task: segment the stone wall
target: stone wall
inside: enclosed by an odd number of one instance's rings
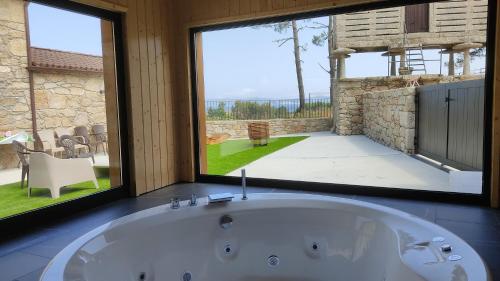
[[[365,135],[374,140],[390,147],[410,154],[414,153],[415,121],[415,88],[401,88],[399,89],[370,92],[363,95],[363,131]]]
[[[331,118],[308,118],[306,119],[283,119],[259,120],[260,121],[267,121],[270,125],[270,135],[273,136],[310,132],[329,131],[331,127]],[[207,136],[220,133],[226,133],[230,135],[230,138],[248,138],[248,133],[247,129],[248,125],[253,120],[224,120],[222,121],[207,121],[206,128]]]
[[[366,93],[370,93],[376,91],[382,91],[405,88],[408,78],[401,76],[395,76],[393,77],[379,77],[357,78],[344,78],[337,80],[334,96],[334,116],[336,133],[340,135],[350,135],[363,134],[364,129],[363,104],[363,97]],[[466,76],[450,76],[428,75],[421,75],[418,81],[420,85],[426,85],[442,83],[446,83],[483,78],[483,76],[474,75]]]
[[[34,87],[38,129],[53,129],[59,127],[73,127],[83,125],[89,127],[95,124],[106,124],[105,98],[103,77],[102,73],[84,72],[66,72],[54,71],[50,72],[44,71],[34,73]]]
[[[31,118],[29,90],[29,83],[27,67],[27,51],[24,18],[24,4],[22,0],[0,0],[0,132],[8,131],[31,130],[32,125]]]
[[[363,134],[363,94],[370,92],[401,88],[405,86],[405,81],[400,77],[370,77],[368,78],[344,78],[337,81],[335,92],[335,100],[334,104],[335,108],[334,112],[336,123],[336,132],[341,135],[350,135]]]

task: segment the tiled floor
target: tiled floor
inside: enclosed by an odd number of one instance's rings
[[[138,198],[123,199],[92,210],[77,214],[66,220],[55,222],[43,228],[34,230],[22,236],[12,240],[2,239],[0,243],[0,281],[13,281],[38,280],[43,269],[53,256],[77,237],[106,222],[137,211],[167,203],[174,197],[187,200],[192,193],[196,193],[199,197],[214,193],[227,192],[240,193],[239,187],[208,184],[179,184],[150,193]],[[457,234],[475,248],[488,264],[495,280],[500,280],[500,211],[481,207],[446,204],[371,197],[329,194],[324,195],[347,197],[372,202],[402,210],[438,224]],[[302,192],[277,189],[251,187],[248,192]]]

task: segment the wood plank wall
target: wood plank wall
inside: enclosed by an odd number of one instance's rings
[[[378,1],[376,0],[198,0],[185,0],[181,1],[167,0],[74,0],[107,9],[124,12],[126,20],[126,45],[128,66],[128,87],[132,101],[128,109],[132,117],[131,132],[131,152],[133,163],[131,169],[135,184],[134,193],[138,195],[175,182],[194,180],[194,160],[192,131],[188,36],[188,28],[197,26],[288,14],[345,5]],[[500,133],[500,51],[497,47],[495,81],[495,109],[493,171],[493,196],[498,204]],[[500,23],[497,21],[497,32],[500,28]],[[497,14],[500,19],[500,9]],[[499,43],[500,36],[496,36]]]
[[[173,105],[174,101],[173,93],[171,63],[171,56],[174,48],[171,37],[173,33],[173,21],[171,1],[159,0],[76,0],[82,3],[123,13],[124,17],[126,73],[127,86],[130,103],[126,106],[129,113],[129,146],[131,167],[123,167],[125,177],[130,173],[132,180],[132,194],[139,195],[178,182],[175,162],[177,158],[175,150],[175,139],[176,123],[174,119]]]
[[[132,143],[133,182],[135,183],[134,194],[142,194],[168,185],[178,181],[175,164],[176,154],[174,145],[175,129],[174,115],[172,111],[173,91],[171,75],[170,50],[169,27],[173,22],[168,20],[171,16],[170,1],[154,0],[129,0],[126,17],[126,38],[128,77],[131,98],[130,111],[132,115],[131,121]]]

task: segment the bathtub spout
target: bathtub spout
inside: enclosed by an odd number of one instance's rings
[[[246,170],[244,169],[241,170],[242,184],[242,200],[247,200],[246,182]]]

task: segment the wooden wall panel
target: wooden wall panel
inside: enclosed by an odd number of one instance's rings
[[[127,110],[129,113],[129,154],[131,166],[130,168],[132,193],[138,195],[146,192],[145,156],[144,147],[143,117],[142,108],[142,95],[140,67],[139,34],[138,30],[137,1],[131,1],[128,6],[129,8],[126,15],[125,28],[125,42],[127,66],[127,78],[129,101]]]
[[[157,157],[159,162],[158,165],[161,168],[157,169],[158,176],[155,179],[155,186],[166,186],[168,183],[168,144],[159,142],[167,139],[166,107],[165,94],[166,96],[165,86],[163,58],[162,45],[163,36],[161,26],[161,3],[154,0],[151,6],[153,13],[153,22],[154,44],[155,51],[154,55],[155,67],[157,86],[157,101],[158,123],[158,129],[157,148],[159,152]]]
[[[152,94],[150,91],[150,80],[149,65],[150,65],[148,53],[148,42],[149,40],[147,32],[147,19],[149,16],[146,11],[145,1],[137,1],[137,13],[139,44],[139,63],[141,88],[143,121],[142,125],[143,133],[145,166],[146,193],[155,189],[153,187],[154,183],[153,142],[152,127],[151,102]]]
[[[176,122],[174,118],[174,105],[173,107],[174,100],[173,96],[174,94],[173,87],[174,89],[173,78],[174,72],[171,67],[174,63],[173,55],[175,54],[175,39],[174,32],[175,28],[174,24],[161,24],[162,30],[162,42],[166,42],[164,48],[162,48],[162,56],[164,59],[164,72],[163,70],[165,87],[165,108],[167,131],[167,150],[168,152],[167,159],[168,164],[167,168],[168,184],[177,182],[176,161],[176,131],[175,126]],[[171,19],[173,23],[174,13],[172,7],[172,1],[161,1],[161,19]]]
[[[125,16],[126,49],[127,65],[128,94],[131,102],[128,106],[131,118],[130,123],[131,168],[134,194],[139,195],[177,182],[177,175],[175,171],[175,139],[174,121],[172,113],[173,93],[171,79],[171,42],[170,34],[173,29],[173,21],[168,19],[170,1],[158,0],[128,0]]]

